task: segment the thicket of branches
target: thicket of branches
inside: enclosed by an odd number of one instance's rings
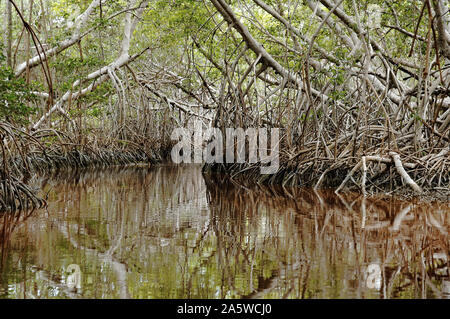
[[[326,0],[282,3],[274,6],[259,0],[250,1],[237,1],[233,6],[223,0],[211,1],[225,23],[222,36],[230,53],[224,58],[223,78],[216,121],[226,127],[236,125],[241,127],[263,125],[283,128],[284,136],[282,147],[284,165],[279,174],[268,178],[287,184],[305,184],[319,187],[325,184],[342,189],[351,180],[363,193],[396,188],[405,184],[420,193],[423,188],[448,189],[449,181],[449,67],[449,40],[448,7],[444,1],[424,1],[421,5],[420,16],[411,21],[398,20],[400,10],[404,13],[406,9],[388,3],[377,6],[354,1],[342,1],[334,2]],[[421,21],[429,19],[422,37],[416,27],[415,32],[408,32],[402,24],[415,22],[420,29]],[[241,168],[235,165],[232,169],[235,177]],[[305,20],[299,21],[298,11],[303,11]],[[240,61],[248,61],[247,69],[241,67]],[[399,38],[412,44],[399,43]],[[273,33],[267,24],[279,32]]]
[[[29,101],[27,107],[35,107],[36,115],[27,115],[28,124],[17,124],[24,133],[51,128],[75,142],[89,154],[98,149],[125,149],[130,145],[153,158],[161,158],[167,155],[173,142],[169,139],[173,128],[185,125],[193,119],[201,119],[206,127],[279,127],[282,131],[280,172],[271,176],[259,176],[259,164],[209,165],[207,169],[226,171],[231,177],[293,185],[311,185],[317,188],[325,186],[359,188],[363,193],[410,188],[418,194],[425,190],[449,191],[450,76],[450,8],[448,0],[398,1],[312,0],[256,0],[164,1],[156,0],[112,1],[104,0],[82,1],[21,1],[19,5],[9,0],[5,4],[3,40],[7,66],[17,78],[24,78],[37,100]],[[5,146],[12,143],[12,139],[2,139]]]

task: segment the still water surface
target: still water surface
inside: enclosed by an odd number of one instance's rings
[[[246,188],[205,180],[199,167],[158,166],[153,168],[124,168],[63,172],[41,179],[44,195],[48,193],[48,209],[36,211],[31,214],[0,214],[0,297],[5,298],[450,298],[449,254],[450,202],[431,204],[408,202],[392,199],[364,199],[355,193],[337,196],[332,192],[316,192],[312,190]]]

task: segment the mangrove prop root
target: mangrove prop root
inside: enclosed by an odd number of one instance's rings
[[[31,135],[21,129],[15,127],[8,123],[0,122],[1,151],[0,158],[1,165],[0,170],[0,211],[10,211],[31,210],[46,207],[46,201],[36,195],[38,190],[26,184],[34,174],[39,172],[44,173],[59,169],[78,168],[145,163],[155,163],[162,160],[162,156],[152,150],[145,147],[145,145],[123,140],[108,141],[101,146],[94,147],[89,143],[80,144],[74,143],[75,139],[67,134],[53,130],[36,131]]]
[[[391,156],[395,164],[396,170],[409,186],[415,191],[419,193],[423,193],[420,187],[415,183],[405,170],[399,156],[400,155],[395,152],[390,152],[390,156]]]

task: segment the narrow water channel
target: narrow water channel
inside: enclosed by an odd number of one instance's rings
[[[43,194],[48,194],[48,209],[26,214],[0,214],[0,298],[450,298],[449,254],[450,206],[448,202],[432,204],[406,202],[395,199],[364,199],[355,193],[337,196],[332,192],[316,192],[312,190],[245,188],[235,185],[219,185],[203,178],[200,167],[159,166],[151,168],[118,168],[63,172],[41,179]],[[80,273],[76,286],[70,284],[69,269]]]

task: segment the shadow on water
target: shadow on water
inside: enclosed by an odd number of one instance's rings
[[[356,194],[336,195],[332,192],[300,189],[250,188],[204,179],[200,167],[159,166],[154,168],[135,167],[59,172],[40,180],[44,193],[48,195],[48,210],[37,210],[32,214],[5,214],[0,217],[0,297],[7,298],[443,298],[450,297],[449,251],[450,203],[418,203],[378,198],[366,199]],[[79,278],[68,272],[69,268],[79,270]]]

